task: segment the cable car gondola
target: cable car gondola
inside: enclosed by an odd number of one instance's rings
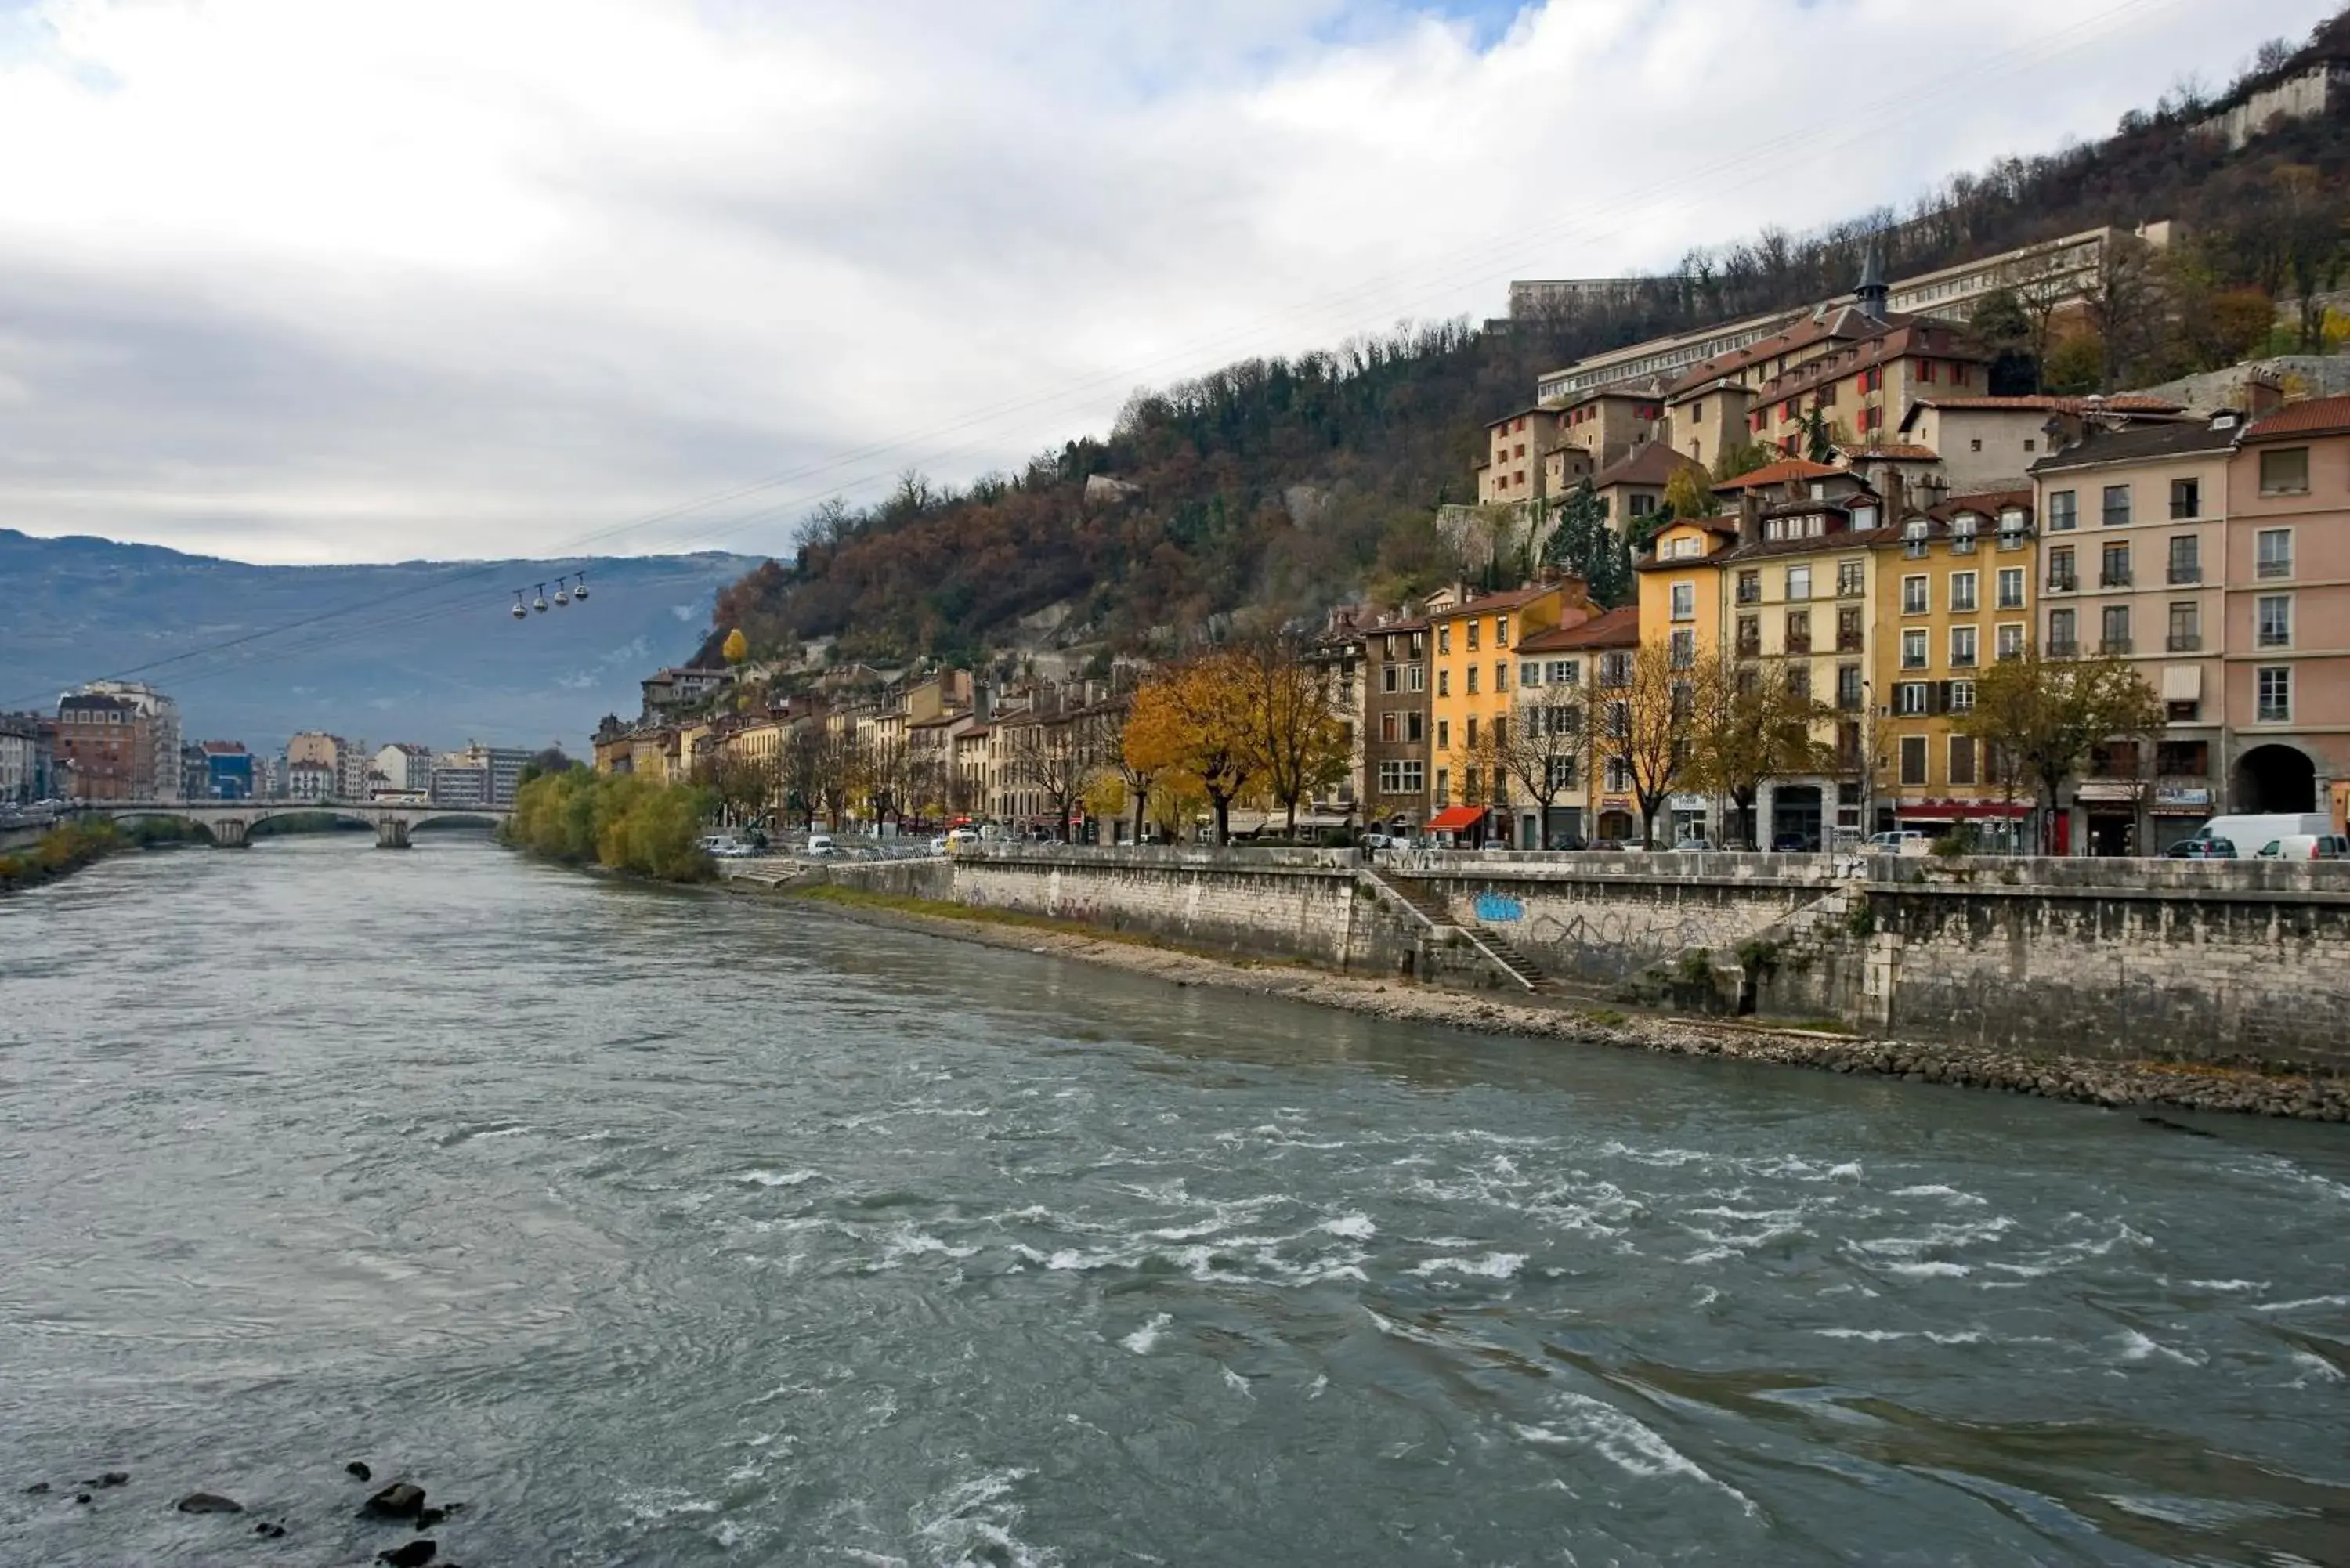
[[[533,602],[533,608],[539,613],[545,613],[550,607],[545,594],[544,583],[539,583],[536,587],[536,596]]]
[[[515,601],[510,611],[513,618],[518,620],[526,619],[529,613],[523,600],[521,590],[515,590]]]

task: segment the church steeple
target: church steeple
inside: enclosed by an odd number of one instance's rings
[[[1887,320],[1889,287],[1885,279],[1880,250],[1877,243],[1872,239],[1866,253],[1861,275],[1856,292],[1860,309],[1871,319],[1880,322]]]

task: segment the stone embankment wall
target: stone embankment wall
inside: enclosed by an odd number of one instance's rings
[[[1195,949],[1243,956],[1301,961],[1347,972],[1399,972],[1415,946],[1411,931],[1357,879],[1352,852],[1307,850],[1219,851],[1186,848],[1062,848],[1043,846],[986,849],[955,857],[951,897],[955,902],[1079,921],[1107,930],[1144,935]]]
[[[1826,857],[1723,856],[1451,856],[1378,868],[1380,877],[1468,930],[1499,939],[1574,989],[1709,1011],[1843,1021],[1866,1032],[2024,1052],[2350,1068],[2350,864],[1898,858],[1837,862]],[[1492,968],[1378,894],[1352,853],[1306,850],[1119,850],[991,846],[945,863],[858,869],[920,879],[920,896],[1063,919],[1218,952],[1293,960],[1357,973],[1406,973],[1442,984],[1493,984]]]

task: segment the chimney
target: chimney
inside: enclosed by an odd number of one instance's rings
[[[1886,475],[1886,522],[1897,527],[1906,523],[1908,508],[1908,484],[1898,465],[1887,464]]]
[[[2284,405],[2283,390],[2278,379],[2270,375],[2256,373],[2247,376],[2245,386],[2248,418],[2255,421],[2278,411]]]
[[[1761,536],[1760,520],[1761,504],[1754,489],[1751,486],[1741,489],[1739,500],[1738,538],[1742,545],[1759,543]]]

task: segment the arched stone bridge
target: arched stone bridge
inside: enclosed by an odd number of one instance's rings
[[[500,806],[444,806],[370,801],[245,799],[173,802],[88,802],[76,808],[83,818],[100,817],[118,821],[142,818],[173,818],[204,826],[216,847],[245,847],[250,827],[276,816],[325,815],[373,827],[379,848],[408,848],[412,828],[442,821],[497,826],[511,816],[510,808]]]

